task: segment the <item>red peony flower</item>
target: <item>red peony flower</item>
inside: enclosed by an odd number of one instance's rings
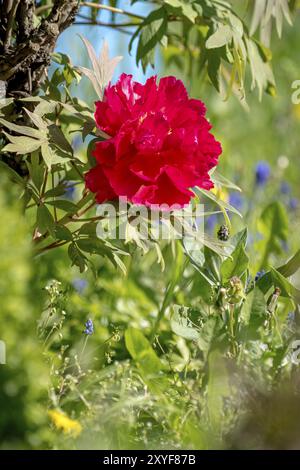
[[[197,186],[207,189],[214,187],[207,172],[217,165],[222,150],[220,144],[210,132],[211,126],[205,117],[206,107],[201,101],[189,98],[182,82],[174,77],[164,77],[157,85],[155,76],[148,79],[144,85],[133,81],[131,75],[122,74],[117,83],[106,88],[103,101],[96,102],[95,119],[98,127],[111,137],[107,140],[97,143],[93,154],[97,161],[96,166],[85,175],[86,187],[95,194],[98,203],[124,196],[131,202],[148,206],[167,204],[171,207],[175,204],[182,207],[189,202],[193,194],[190,188]]]

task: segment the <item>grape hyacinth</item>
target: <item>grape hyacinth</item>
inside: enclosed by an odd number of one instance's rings
[[[229,194],[229,204],[238,210],[240,210],[242,209],[244,204],[244,200],[243,196],[239,193],[238,192],[234,192]]]
[[[298,200],[298,199],[294,197],[290,199],[289,204],[289,208],[292,212],[293,211],[297,210],[299,201]]]
[[[266,273],[266,271],[264,270],[260,270],[262,271],[258,271],[255,277],[255,282],[258,282]]]
[[[85,323],[85,330],[82,332],[86,335],[92,335],[94,332],[94,325],[92,320],[90,319],[88,319]]]
[[[284,195],[286,195],[290,193],[291,192],[291,188],[288,182],[284,181],[283,181],[280,186],[280,192]]]
[[[256,180],[256,185],[259,186],[264,186],[267,182],[270,176],[271,170],[270,172],[270,167],[268,163],[264,161],[260,161],[256,166],[255,172]]]

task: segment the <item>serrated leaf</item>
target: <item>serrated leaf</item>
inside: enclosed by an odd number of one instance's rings
[[[50,168],[51,170],[52,165],[59,164],[63,164],[65,163],[69,160],[58,155],[56,151],[47,143],[42,143],[41,148],[42,156],[49,170]]]
[[[38,129],[40,129],[44,131],[47,129],[47,123],[37,114],[30,111],[26,108],[23,108],[32,121]],[[46,136],[46,133],[45,134]]]
[[[64,135],[62,131],[59,127],[54,124],[51,124],[48,128],[50,143],[54,144],[68,154],[69,154],[73,155],[73,151],[72,147]]]
[[[22,154],[22,155],[27,154],[39,149],[43,144],[44,140],[37,140],[33,138],[29,137],[21,136],[19,137],[10,135],[5,133],[6,137],[10,140],[11,143],[7,144],[6,146],[2,148],[1,152],[11,152],[15,153]]]
[[[2,118],[0,118],[0,122],[1,124],[9,129],[22,135],[34,138],[41,140],[44,138],[46,138],[46,134],[44,130],[43,129],[39,129],[39,130],[26,126],[17,125],[8,121],[7,121]]]
[[[78,248],[75,242],[74,242],[69,245],[68,250],[68,254],[71,260],[72,264],[73,265],[77,265],[75,266],[79,267],[80,272],[84,272],[86,270],[87,264],[87,260],[85,256],[83,254]]]

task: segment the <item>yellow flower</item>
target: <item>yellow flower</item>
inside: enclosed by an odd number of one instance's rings
[[[82,430],[82,426],[81,425],[77,420],[73,420],[71,419],[66,415],[62,412],[58,410],[50,410],[49,409],[48,414],[53,423],[54,423],[55,427],[61,430],[65,433],[67,434],[71,434],[75,437],[76,437],[80,434]]]
[[[300,104],[296,104],[298,105],[294,105],[292,109],[294,118],[297,120],[300,120]]]
[[[211,191],[217,198],[217,199],[221,200],[225,202],[228,202],[228,192],[224,189],[220,187],[215,186]]]

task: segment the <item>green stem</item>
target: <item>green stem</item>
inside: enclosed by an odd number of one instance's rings
[[[232,353],[235,357],[237,355],[237,351],[236,347],[234,329],[234,314],[235,308],[234,304],[230,304],[229,307],[229,325],[231,341]]]

